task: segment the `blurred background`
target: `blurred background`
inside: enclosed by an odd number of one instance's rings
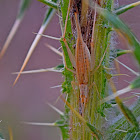
[[[29,49],[35,37],[33,33],[38,31],[43,21],[47,6],[41,3],[36,0],[33,0],[16,34],[4,56],[0,62],[0,119],[4,120],[0,124],[0,131],[4,133],[8,133],[7,129],[9,124],[13,130],[14,140],[60,140],[61,135],[59,129],[54,127],[40,126],[34,126],[22,124],[18,123],[21,121],[36,122],[40,122],[44,123],[49,122],[54,122],[59,119],[59,114],[49,107],[47,103],[51,103],[59,109],[63,111],[63,103],[60,99],[57,103],[55,103],[58,97],[61,93],[61,88],[51,88],[51,87],[62,84],[63,80],[62,75],[59,73],[46,72],[46,73],[31,74],[21,75],[16,85],[12,86],[16,76],[11,73],[19,71]],[[42,37],[35,50],[30,60],[25,69],[25,70],[29,70],[47,68],[53,67],[59,64],[62,64],[62,58],[53,52],[45,46],[45,42],[57,48],[61,47],[59,41],[49,39]],[[1,49],[15,21],[19,5],[20,0],[0,0],[0,49]],[[139,26],[140,20],[140,5],[120,16],[123,20],[132,30],[136,35],[140,41],[140,30]],[[51,22],[46,29],[45,34],[57,37],[61,37],[61,33],[58,16],[56,13]],[[119,84],[118,89],[123,88],[129,84],[123,80],[124,78],[128,81],[131,81],[133,78],[132,74],[124,68],[121,67],[121,73],[126,73],[132,76],[127,78],[123,76],[117,79]],[[131,55],[125,55],[120,57],[121,62],[132,68],[137,71],[137,67],[135,67],[135,63]],[[117,48],[127,49],[126,44],[119,42],[124,41],[120,39],[117,43]],[[130,3],[130,1],[120,0],[119,5],[128,4]],[[135,0],[131,0],[131,3],[137,1]]]

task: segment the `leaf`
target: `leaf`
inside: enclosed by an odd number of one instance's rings
[[[103,138],[101,133],[92,125],[87,122],[88,123],[86,123],[88,127],[91,131],[92,133],[93,131],[93,137],[94,135],[97,139],[102,140]]]
[[[64,64],[61,64],[57,66],[54,68],[57,70],[62,70],[64,68]]]
[[[115,100],[123,114],[129,123],[133,125],[135,128],[139,129],[139,124],[136,119],[135,117],[129,108],[123,104],[123,103],[119,97],[116,97]],[[112,79],[110,81],[110,85],[114,94],[117,92],[116,89],[115,85]]]
[[[127,134],[124,139],[125,140],[140,140],[140,132],[130,132],[132,133],[127,133]]]
[[[2,134],[0,132],[0,140],[5,140]]]
[[[105,131],[106,135],[105,138],[108,140],[120,140],[125,139],[123,138],[127,136],[127,138],[128,138],[127,134],[133,133],[138,134],[139,130],[140,129],[132,128],[131,124],[130,126],[128,122],[129,121],[126,121],[125,117],[120,114],[120,115],[115,118],[112,118],[112,119],[111,123],[112,122],[106,132]],[[132,112],[137,119],[139,119],[140,113],[140,98],[137,102],[137,103],[134,104],[130,106],[130,107],[132,111]],[[130,140],[138,140],[140,139],[135,139],[131,138],[133,139],[128,139]],[[126,138],[125,140],[127,140]]]
[[[116,49],[115,54],[116,52],[116,57],[118,57],[124,54],[132,53],[132,51],[130,50],[128,50]]]
[[[104,112],[105,109],[110,108],[112,107],[111,104],[105,103],[100,105],[99,107],[97,108],[97,112],[100,113],[102,117],[105,117],[106,116]],[[116,102],[115,102],[116,103]],[[112,104],[113,104],[113,103]]]
[[[130,85],[131,89],[133,89],[140,88],[140,76],[134,80]]]
[[[47,26],[55,12],[57,11],[52,8],[49,8],[46,13],[45,16],[42,26],[45,25],[43,26]],[[59,0],[54,0],[54,2],[57,2]],[[42,33],[43,33],[43,32],[42,31]]]
[[[123,113],[126,119],[134,126],[138,129],[139,129],[139,124],[136,119],[131,110],[120,101],[119,104],[119,106]]]
[[[51,7],[51,8],[58,9],[58,4],[52,1],[48,0],[37,0],[39,1]]]
[[[114,14],[119,15],[137,6],[140,5],[140,1],[134,3],[132,3],[128,5],[122,6],[117,9],[114,11],[113,12]]]
[[[134,35],[127,26],[127,25],[124,24],[119,18],[119,17],[104,9],[98,7],[97,10],[98,13],[102,15],[105,19],[109,21],[118,32],[124,35],[124,36],[128,41],[133,50],[135,57],[137,60],[140,65],[140,54],[139,56],[140,48],[140,44],[136,37]]]
[[[65,120],[59,120],[54,123],[60,128],[62,135],[63,140],[68,140],[69,136],[69,130],[68,121],[66,124]]]

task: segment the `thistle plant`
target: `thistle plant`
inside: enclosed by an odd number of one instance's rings
[[[140,81],[139,72],[136,72],[116,59],[120,56],[129,53],[132,55],[138,66],[140,65],[140,43],[136,37],[123,21],[118,16],[139,5],[140,1],[114,9],[114,0],[83,0],[79,1],[73,0],[62,0],[58,1],[38,0],[41,2],[49,6],[45,18],[39,31],[36,35],[36,37],[32,44],[23,64],[17,77],[13,84],[14,85],[16,84],[21,74],[26,73],[32,73],[48,71],[57,72],[61,72],[64,79],[62,86],[62,95],[59,96],[64,103],[65,109],[63,113],[57,108],[52,105],[49,105],[60,114],[61,119],[51,124],[52,125],[46,123],[46,125],[55,126],[60,128],[63,140],[71,139],[72,140],[86,140],[95,139],[100,140],[104,139],[108,140],[121,139],[129,140],[136,139],[140,139],[139,127],[140,105],[139,97],[134,105],[129,107],[125,105],[123,101],[124,99],[118,96],[140,87]],[[62,46],[61,51],[49,46],[50,49],[63,58],[63,63],[55,67],[44,70],[23,71],[41,37],[46,37],[60,41]],[[113,80],[113,77],[123,75],[117,70],[111,70],[115,62],[122,65],[133,73],[136,77],[128,86],[118,91]],[[60,17],[60,24],[62,31],[62,36],[59,38],[49,36],[43,34],[56,10]],[[129,49],[127,50],[116,49],[112,38],[116,33],[128,42]],[[23,15],[23,14],[28,6],[29,2],[28,0],[23,0],[19,15]],[[116,105],[119,109],[119,113],[112,115],[112,111],[117,110]],[[38,123],[24,122],[25,124],[38,125]],[[1,51],[1,59],[5,52],[6,51]],[[10,139],[12,140],[12,135],[9,130]],[[112,120],[106,120],[107,116]],[[17,21],[22,17],[18,16]],[[11,37],[6,40],[11,41]],[[16,31],[16,27],[15,29],[12,38]],[[7,49],[8,45],[3,47]],[[116,75],[113,71],[118,72]],[[127,76],[127,73],[123,74]],[[134,96],[138,96],[135,93]]]

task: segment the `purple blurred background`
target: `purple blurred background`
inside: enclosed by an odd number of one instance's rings
[[[60,133],[59,129],[54,127],[40,126],[32,126],[20,124],[17,122],[21,121],[44,122],[53,122],[58,119],[59,119],[59,115],[52,109],[48,106],[47,102],[54,104],[58,97],[61,93],[59,88],[51,89],[52,86],[60,85],[63,81],[61,74],[49,72],[45,73],[21,75],[20,79],[14,87],[12,85],[16,77],[17,76],[10,73],[14,72],[19,71],[22,64],[33,40],[34,40],[35,36],[32,32],[38,32],[39,29],[42,23],[47,6],[35,0],[34,0],[24,18],[22,23],[19,28],[6,53],[3,58],[0,62],[0,116],[5,122],[1,122],[0,131],[7,131],[8,124],[6,123],[8,121],[13,129],[14,135],[14,140],[60,140]],[[47,43],[57,48],[60,47],[60,42],[45,38],[42,38],[36,48],[30,60],[25,69],[25,70],[29,70],[45,68],[49,68],[57,65],[62,63],[61,57],[56,55],[43,44]],[[0,0],[0,49],[1,49],[15,20],[17,13],[19,4],[19,0]],[[140,30],[139,26],[140,20],[140,6],[135,8],[120,16],[129,26],[139,39],[140,41]],[[47,28],[45,34],[50,35],[57,37],[61,36],[59,21],[56,14]],[[129,55],[125,55],[119,58],[123,62],[135,70],[137,70],[133,63],[132,57]],[[119,86],[120,89],[128,85],[128,83],[122,80],[127,77],[121,76],[118,80]],[[63,102],[60,100],[54,105],[61,110],[63,110]],[[120,0],[119,5],[131,3],[128,1],[124,0]],[[131,75],[131,73],[125,69],[121,67],[121,73],[127,73]],[[121,45],[120,42],[118,48],[125,48],[123,42]],[[132,77],[131,77],[126,80],[131,81]],[[131,0],[131,2],[136,2],[136,0]]]

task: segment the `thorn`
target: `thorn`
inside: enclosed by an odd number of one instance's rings
[[[49,103],[47,103],[51,108],[61,115],[64,116],[64,113],[57,108],[51,104]]]
[[[140,93],[132,92],[134,95],[134,96],[139,97],[140,97]]]
[[[58,88],[63,86],[61,85],[58,85],[50,87],[51,88]]]
[[[115,68],[109,68],[104,66],[104,69],[109,70],[115,70]]]
[[[115,59],[114,60],[116,61],[126,68],[127,69],[137,76],[140,76],[140,74],[137,72],[136,72],[121,62],[119,60]]]
[[[56,100],[54,104],[55,104],[59,101],[60,97],[64,94],[62,93],[61,93]]]
[[[105,98],[101,101],[101,104],[106,102],[110,100],[115,98],[116,97],[124,94],[130,91],[131,91],[131,87],[129,86],[128,86],[125,88],[120,90],[109,96]]]
[[[63,57],[63,53],[59,51],[57,51],[59,50],[46,43],[45,45],[54,52],[59,55]]]
[[[19,73],[14,82],[13,85],[14,86],[18,80],[20,76],[22,71],[23,71],[31,56],[39,41],[41,37],[42,36],[36,36],[33,42],[32,43],[30,48],[23,63]],[[45,27],[44,24],[42,25],[38,32],[38,34],[41,34],[45,31],[46,27],[48,24],[45,23]]]
[[[33,32],[33,34],[39,35],[45,37],[56,40],[60,41],[62,39],[60,38],[59,38],[47,35],[37,33]]]
[[[16,20],[7,38],[4,44],[0,53],[0,60],[2,58],[8,48],[10,43],[14,36],[20,24],[22,19],[16,19]]]
[[[54,66],[53,68],[42,69],[36,70],[27,71],[19,72],[15,72],[11,74],[31,74],[35,73],[48,72],[62,72],[62,70],[56,70]]]
[[[44,123],[32,122],[27,122],[24,121],[20,122],[20,123],[28,125],[32,125],[41,126],[56,126],[56,124],[54,123]]]
[[[119,76],[125,76],[132,77],[130,75],[126,74],[112,74],[111,73],[112,77]]]
[[[124,130],[116,129],[114,129],[118,131],[127,133],[129,131]]]

